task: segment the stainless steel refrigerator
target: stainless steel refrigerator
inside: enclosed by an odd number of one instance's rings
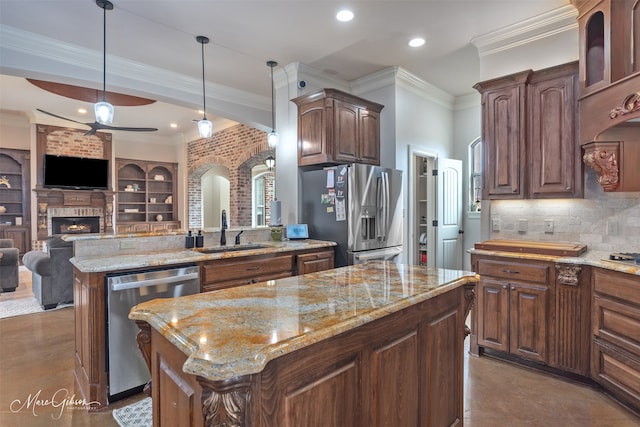
[[[337,242],[335,265],[338,267],[360,263],[372,259],[385,259],[397,261],[402,251],[403,238],[402,171],[374,166],[359,164],[348,164],[312,171],[302,172],[302,201],[300,222],[308,224],[310,238],[333,241]]]

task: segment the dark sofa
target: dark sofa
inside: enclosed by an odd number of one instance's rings
[[[37,251],[31,251],[26,253],[23,257],[23,263],[32,273],[32,290],[39,302],[45,310],[53,308],[62,303],[73,303],[73,273],[72,266],[69,260],[73,255],[73,242],[69,242],[62,240],[58,235],[48,236],[47,243],[47,252]]]

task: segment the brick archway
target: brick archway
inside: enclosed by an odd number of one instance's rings
[[[251,168],[260,163],[270,155],[274,155],[274,151],[268,147],[266,140],[266,132],[240,124],[214,134],[211,138],[195,140],[189,143],[187,150],[188,180],[188,221],[190,229],[202,228],[203,223],[202,210],[201,177],[215,165],[220,165],[228,169],[230,189],[230,210],[228,217],[230,227],[251,226]]]

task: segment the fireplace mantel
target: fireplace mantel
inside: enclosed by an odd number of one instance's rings
[[[46,188],[38,186],[33,190],[36,194],[38,210],[38,240],[45,239],[49,235],[48,226],[50,219],[47,213],[53,208],[99,209],[103,218],[104,228],[101,232],[109,233],[113,232],[112,218],[114,198],[115,192],[110,190],[90,190],[58,189]],[[77,216],[84,216],[82,213]]]

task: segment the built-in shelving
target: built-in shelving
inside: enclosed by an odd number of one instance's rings
[[[175,229],[180,227],[174,202],[176,192],[175,177],[178,164],[125,159],[116,159],[117,175],[117,215],[116,219],[117,231],[121,232],[138,231],[153,231],[163,229]]]
[[[14,240],[14,246],[18,248],[21,254],[31,249],[30,232],[30,156],[29,150],[0,149],[0,238],[9,238]]]

